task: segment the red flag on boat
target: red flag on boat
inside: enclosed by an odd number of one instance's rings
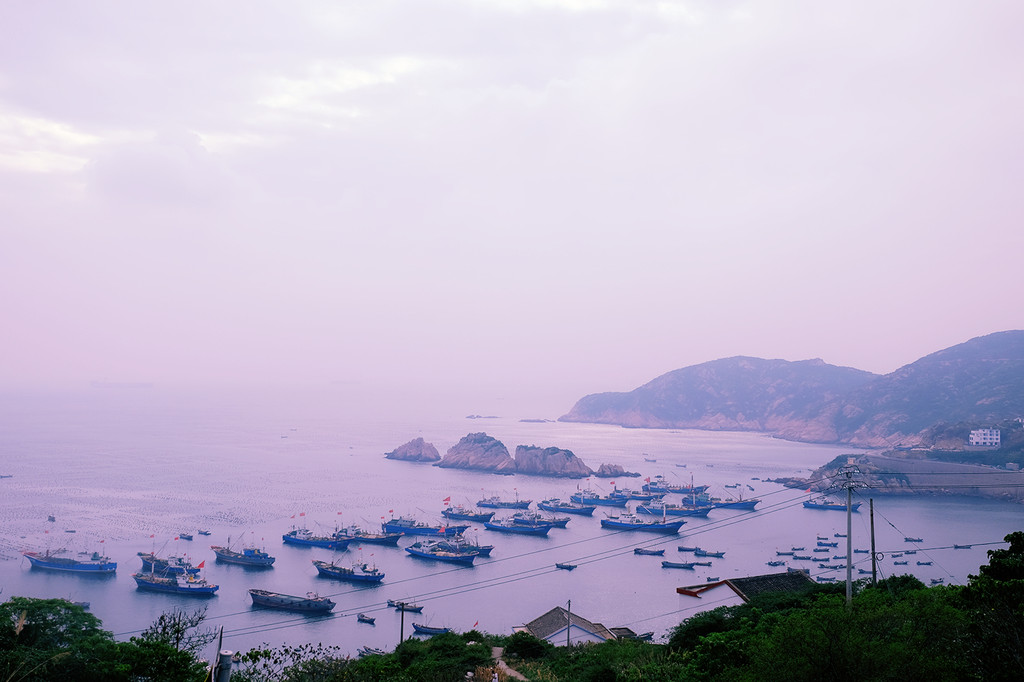
[[[200,569],[204,568],[205,564],[205,560],[204,560],[196,567]]]
[[[155,538],[155,534],[151,534],[150,537],[151,538]]]
[[[651,478],[649,477],[644,478],[645,482],[649,483],[651,482]]]
[[[98,542],[103,543],[105,542],[105,540],[101,540]]]
[[[394,510],[389,508],[388,513],[394,513]]]
[[[443,501],[444,502],[450,502],[451,499],[449,495],[448,497],[444,498]]]
[[[299,513],[300,518],[301,517],[303,517],[307,514],[304,512],[303,512]]]
[[[174,540],[176,541],[179,540],[179,536],[175,536]]]
[[[610,481],[611,485],[615,486],[615,481],[611,481],[611,483]]]
[[[290,518],[294,519],[295,518],[297,517],[293,514]]]
[[[338,510],[337,515],[342,515],[342,513],[343,512],[339,511]]]
[[[49,532],[49,530],[44,530],[44,534],[48,534]]]
[[[479,621],[476,621],[473,626],[474,628],[478,625]]]

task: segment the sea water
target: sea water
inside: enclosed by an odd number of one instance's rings
[[[779,558],[818,577],[845,580],[845,572],[775,554],[803,545],[809,555],[820,536],[839,543],[821,562],[844,564],[846,514],[802,508],[807,494],[768,481],[780,477],[803,476],[841,454],[857,454],[857,448],[791,443],[762,434],[641,429],[520,419],[559,416],[512,412],[470,419],[439,404],[403,405],[399,395],[376,400],[346,386],[300,391],[192,391],[134,387],[96,387],[75,392],[8,395],[0,399],[0,473],[13,477],[0,479],[0,596],[58,597],[84,602],[120,640],[138,634],[166,610],[206,608],[206,625],[223,631],[223,647],[241,651],[257,645],[311,642],[339,646],[348,654],[365,645],[390,650],[417,623],[506,634],[554,607],[570,604],[573,612],[609,627],[625,626],[663,640],[671,628],[693,612],[693,600],[676,594],[677,587],[784,570],[766,564]],[[414,558],[401,549],[416,539],[403,539],[398,548],[353,544],[344,553],[282,544],[281,535],[298,526],[327,534],[352,523],[376,531],[384,517],[404,515],[440,524],[445,499],[468,506],[491,495],[537,501],[589,487],[607,494],[613,481],[494,475],[384,459],[385,453],[418,436],[435,445],[441,454],[470,432],[486,432],[514,451],[517,445],[567,448],[595,470],[602,463],[617,464],[644,477],[614,480],[619,487],[640,488],[644,478],[662,475],[675,484],[707,484],[714,495],[761,498],[756,511],[715,510],[705,519],[689,518],[678,536],[601,529],[604,507],[542,537],[507,536],[472,523],[471,537],[496,549],[469,568]],[[1008,533],[1022,528],[1020,505],[960,497],[883,497],[857,489],[861,510],[853,516],[853,547],[867,550],[871,531],[867,500],[874,498],[874,525],[879,577],[910,572],[925,582],[964,583]],[[188,556],[220,590],[211,600],[138,591],[131,575],[142,567],[138,552]],[[47,549],[106,553],[119,564],[114,577],[86,576],[32,569],[20,552]],[[300,596],[314,591],[338,603],[331,616],[317,617],[253,607],[247,591],[252,587]],[[358,585],[318,577],[312,559],[371,563],[387,573],[382,585]],[[263,547],[278,559],[271,570],[257,570],[215,562],[213,545]],[[664,569],[660,561],[693,561],[677,547],[697,545],[726,555],[694,570]],[[387,598],[422,604],[422,614],[402,614],[386,607]],[[855,553],[854,579],[871,566],[870,554]],[[633,555],[635,547],[665,548],[665,557]],[[377,618],[373,626],[355,621],[360,611]],[[577,564],[573,572],[555,569],[555,562]]]

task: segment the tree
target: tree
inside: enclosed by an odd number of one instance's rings
[[[164,613],[148,628],[141,635],[141,640],[149,642],[158,642],[167,644],[179,651],[185,651],[191,654],[196,655],[217,636],[213,628],[199,630],[199,626],[204,622],[206,615],[206,608],[188,613],[181,609],[177,608],[168,613]]]

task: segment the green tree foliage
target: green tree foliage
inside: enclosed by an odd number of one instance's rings
[[[515,633],[508,638],[504,647],[504,655],[525,660],[534,660],[547,656],[555,647],[547,641],[540,639],[525,631],[521,631]]]
[[[971,575],[967,586],[962,589],[960,606],[965,613],[969,624],[963,644],[963,655],[973,665],[972,672],[981,679],[997,681],[1024,679],[1024,531],[1008,534],[1004,539],[1009,545],[1008,549],[989,550],[989,565],[981,566],[978,575]]]
[[[99,620],[82,608],[62,599],[36,599],[15,597],[0,605],[0,680],[7,682],[38,681],[129,682],[146,680],[152,682],[176,682],[203,679],[205,667],[197,662],[192,655],[161,642],[133,640],[129,642],[115,642],[111,634],[101,629]]]
[[[213,629],[208,628],[200,629],[200,625],[204,622],[206,615],[205,609],[189,612],[176,608],[170,612],[161,614],[153,624],[142,633],[140,639],[147,642],[158,642],[166,644],[177,650],[190,652],[195,655],[214,640],[216,633]]]

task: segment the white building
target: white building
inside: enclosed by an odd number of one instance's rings
[[[999,447],[1001,442],[1001,433],[999,429],[977,429],[971,431],[969,435],[969,445],[974,446]]]

